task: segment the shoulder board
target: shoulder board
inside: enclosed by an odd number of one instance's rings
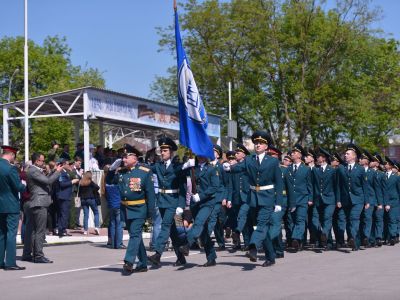
[[[151,170],[149,168],[142,166],[140,166],[139,169],[145,171],[145,172],[149,172]]]

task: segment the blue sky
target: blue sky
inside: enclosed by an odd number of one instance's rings
[[[150,93],[150,86],[156,75],[165,75],[168,67],[176,64],[174,59],[168,52],[158,52],[158,37],[155,27],[159,26],[163,27],[173,24],[173,15],[172,0],[36,0],[29,0],[29,38],[41,44],[46,36],[66,36],[68,44],[72,49],[72,64],[77,65],[95,67],[102,71],[106,81],[106,88],[113,90],[147,98]],[[23,15],[24,0],[1,0],[0,21],[0,38],[7,36],[13,37],[24,34]],[[384,19],[375,25],[396,38],[400,40],[400,0],[372,0],[372,6],[381,6]],[[178,0],[178,4],[185,1]]]

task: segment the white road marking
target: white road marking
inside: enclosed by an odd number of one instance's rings
[[[115,264],[112,264],[97,266],[88,267],[84,268],[75,269],[60,271],[56,272],[46,273],[35,275],[25,276],[21,278],[25,279],[34,278],[62,274],[76,272],[88,270],[97,269],[113,266],[118,265],[123,265],[123,263],[119,263]],[[175,256],[170,256],[160,258],[163,260],[166,259],[174,258],[177,256],[173,255]],[[200,254],[202,252],[192,252],[194,253],[190,253],[189,256]]]

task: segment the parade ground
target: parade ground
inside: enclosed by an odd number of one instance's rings
[[[109,249],[102,243],[84,243],[44,247],[45,255],[55,261],[53,264],[39,264],[17,261],[19,265],[27,267],[25,271],[0,271],[0,281],[1,299],[128,299],[306,299],[378,299],[400,299],[400,289],[399,246],[386,246],[353,252],[346,249],[321,253],[313,250],[307,250],[297,253],[285,253],[285,259],[278,259],[276,265],[265,268],[261,266],[263,259],[261,253],[257,262],[252,264],[242,251],[231,253],[227,251],[218,252],[217,266],[208,268],[198,267],[206,261],[204,253],[191,250],[186,267],[177,268],[173,266],[175,259],[174,252],[168,251],[163,254],[162,266],[156,269],[152,267],[147,273],[135,273],[130,276],[122,276],[121,271],[125,250]],[[22,249],[18,249],[17,256],[21,255]]]

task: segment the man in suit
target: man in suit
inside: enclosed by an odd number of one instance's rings
[[[160,265],[160,259],[165,248],[169,238],[171,238],[173,247],[177,258],[174,266],[182,266],[186,264],[186,259],[179,251],[180,241],[175,223],[174,216],[182,216],[185,205],[185,190],[184,185],[186,176],[182,169],[182,165],[176,157],[174,157],[174,153],[178,148],[175,142],[171,139],[167,137],[161,137],[158,142],[161,152],[161,161],[157,162],[150,167],[153,172],[157,177],[158,187],[158,192],[157,205],[162,219],[160,231],[153,245],[155,253],[147,258],[155,265]]]
[[[342,166],[338,168],[338,176],[339,178],[338,183],[341,188],[340,193],[340,202],[337,202],[337,207],[342,208],[346,218],[346,225],[348,236],[348,244],[352,249],[353,251],[357,251],[361,245],[359,230],[361,211],[369,208],[369,200],[367,196],[367,182],[365,176],[365,169],[355,162],[361,155],[361,150],[353,143],[347,145],[347,149],[345,154],[345,158],[347,165],[346,167]]]
[[[286,175],[286,179],[288,187],[288,205],[290,213],[290,221],[292,229],[292,241],[291,246],[297,251],[302,248],[302,242],[304,235],[308,209],[308,207],[313,205],[313,201],[312,196],[313,196],[312,187],[311,169],[302,163],[302,157],[307,155],[302,145],[296,144],[291,151],[291,155],[293,163],[288,169]]]
[[[147,218],[152,217],[155,207],[155,192],[152,180],[152,173],[150,169],[138,163],[138,158],[143,154],[134,147],[128,144],[124,147],[126,151],[123,157],[124,168],[120,170],[116,177],[114,175],[114,182],[118,183],[121,196],[121,210],[125,220],[129,233],[129,240],[124,259],[124,263],[122,273],[125,276],[140,272],[147,272],[147,256],[142,237],[143,226]],[[134,262],[137,257],[138,261],[135,270],[133,267]]]
[[[330,166],[329,163],[330,153],[320,146],[317,158],[319,167],[312,170],[314,179],[313,183],[314,193],[314,205],[316,212],[317,217],[318,215],[317,223],[314,222],[313,226],[317,231],[317,237],[322,247],[329,249],[333,246],[327,244],[328,238],[331,232],[333,215],[336,207],[336,203],[340,201],[337,180],[336,169]]]
[[[216,168],[209,164],[207,157],[197,156],[198,163],[194,166],[194,177],[196,184],[192,196],[190,204],[190,209],[194,218],[194,222],[190,230],[187,235],[187,244],[180,246],[179,249],[186,257],[189,253],[190,248],[200,237],[200,244],[204,246],[204,250],[206,254],[207,262],[201,266],[208,267],[215,266],[217,256],[208,232],[208,226],[207,222],[211,214],[215,204],[215,197],[218,191],[219,185],[220,175]],[[191,161],[189,165],[191,166]]]
[[[251,213],[255,216],[257,226],[256,230],[252,233],[249,246],[248,258],[253,262],[257,261],[257,249],[263,246],[265,250],[266,257],[263,266],[268,267],[275,264],[275,252],[268,232],[271,224],[273,212],[277,212],[282,210],[282,202],[283,186],[282,173],[280,168],[278,159],[272,157],[267,154],[268,145],[272,144],[272,139],[268,133],[263,131],[255,131],[251,137],[255,147],[255,154],[246,157],[243,164],[237,164],[231,167],[228,165],[224,165],[225,168],[233,173],[246,171],[248,175],[250,187],[250,193],[248,194],[247,203],[251,209]]]
[[[398,232],[398,217],[400,205],[400,177],[394,174],[393,169],[397,169],[398,170],[399,166],[388,157],[385,156],[385,160],[386,162],[385,166],[386,172],[385,176],[383,180],[383,201],[387,223],[387,230],[388,228],[387,239],[391,246],[395,245]]]
[[[2,156],[0,159],[0,238],[0,268],[7,270],[24,270],[26,267],[21,267],[16,264],[16,238],[20,213],[20,202],[18,193],[22,193],[25,189],[25,185],[21,181],[18,174],[17,168],[13,165],[18,149],[4,145],[2,147]]]
[[[35,263],[52,263],[52,261],[45,257],[43,251],[43,245],[45,238],[47,219],[47,210],[52,201],[51,196],[51,185],[58,179],[63,168],[62,165],[57,165],[53,174],[46,176],[43,172],[43,167],[45,159],[43,154],[39,153],[33,153],[31,157],[32,164],[27,171],[27,186],[31,196],[30,201],[26,202],[24,206],[24,212],[27,219],[23,253],[22,260],[27,261],[32,261]]]
[[[62,158],[57,161],[57,165],[61,165],[63,168],[60,175],[58,182],[56,184],[56,189],[55,193],[56,197],[58,212],[58,234],[60,238],[64,236],[72,236],[67,231],[69,217],[70,211],[71,201],[73,190],[73,186],[79,182],[79,178],[71,178],[70,174],[71,168],[68,161]]]

